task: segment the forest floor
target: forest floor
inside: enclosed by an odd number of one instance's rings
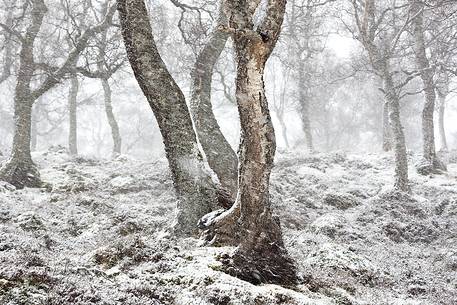
[[[275,210],[280,215],[287,247],[296,262],[303,277],[303,283],[293,290],[273,285],[255,286],[221,272],[215,256],[234,249],[201,247],[198,239],[175,240],[167,231],[174,218],[175,197],[165,161],[145,162],[121,156],[111,161],[69,157],[63,148],[55,148],[43,153],[36,153],[34,157],[48,186],[42,189],[15,190],[11,185],[0,183],[0,304],[107,304],[139,305],[160,304],[244,304],[352,304],[457,305],[457,164],[450,164],[447,175],[419,176],[411,166],[413,196],[390,192],[393,174],[392,157],[387,154],[346,155],[338,153],[307,156],[290,154],[278,155],[272,178],[271,195]]]

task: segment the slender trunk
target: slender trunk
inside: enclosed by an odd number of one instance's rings
[[[281,131],[283,139],[284,139],[286,148],[288,148],[290,147],[287,134],[287,126],[284,120],[284,115],[282,112],[281,114],[277,113],[277,117],[281,127]]]
[[[113,156],[121,154],[121,147],[122,141],[117,121],[113,112],[112,103],[112,95],[111,88],[109,84],[107,79],[101,79],[102,84],[104,92],[105,110],[110,127],[113,141]]]
[[[446,101],[446,93],[444,93],[440,91],[438,91],[439,103],[438,122],[439,126],[440,144],[440,149],[443,151],[448,151],[448,147],[446,135],[444,118]]]
[[[409,0],[412,11],[415,17],[413,20],[413,28],[414,48],[417,67],[421,71],[420,75],[424,88],[425,101],[422,113],[423,152],[423,157],[430,165],[432,169],[442,169],[441,163],[437,159],[435,146],[434,129],[434,113],[436,98],[434,76],[434,72],[430,65],[429,60],[427,56],[423,22],[423,5],[421,1],[415,0]]]
[[[302,62],[299,65],[299,85],[298,83],[299,99],[300,110],[299,112],[302,123],[302,127],[305,137],[307,149],[311,152],[315,151],[314,150],[313,140],[312,136],[310,119],[309,112],[309,104],[306,93],[304,66]]]
[[[388,63],[385,63],[384,71],[383,75],[385,98],[388,103],[389,111],[389,117],[393,138],[393,145],[395,157],[395,179],[394,188],[406,192],[410,192],[410,189],[408,177],[408,164],[406,146],[403,128],[401,123],[400,110],[400,104],[399,97],[395,89],[392,77],[389,68]]]
[[[70,86],[68,99],[69,103],[69,136],[68,140],[69,150],[70,155],[74,156],[78,154],[77,137],[77,97],[79,88],[79,84],[78,80],[76,76],[72,76],[70,82]]]
[[[37,143],[38,129],[37,131],[38,126],[38,122],[39,104],[40,101],[38,100],[32,108],[31,136],[31,152],[36,151],[37,147]]]
[[[40,175],[36,166],[32,161],[30,145],[31,139],[31,122],[33,101],[31,98],[31,82],[34,72],[34,61],[33,52],[35,39],[40,29],[47,10],[43,0],[36,0],[32,2],[31,23],[28,27],[21,45],[19,70],[18,71],[14,102],[14,117],[15,125],[11,157],[3,166],[0,170],[0,179],[9,182],[18,188],[31,187],[38,187],[42,185]]]
[[[212,110],[211,97],[211,85],[214,67],[224,48],[229,35],[216,28],[211,35],[209,41],[204,47],[197,57],[195,65],[192,74],[192,91],[190,103],[190,109],[198,138],[210,167],[216,174],[222,187],[229,191],[233,201],[235,200],[237,189],[237,178],[238,160],[236,154],[222,133]],[[226,15],[221,11],[219,18],[218,25],[222,25],[226,24]]]
[[[161,131],[169,164],[178,198],[178,209],[177,222],[175,228],[178,235],[189,235],[197,232],[197,223],[200,218],[211,211],[215,206],[216,201],[215,187],[209,174],[206,170],[198,146],[189,111],[187,107],[184,95],[168,71],[155,45],[147,10],[143,0],[118,0],[118,9],[121,23],[122,33],[128,57],[135,76],[153,111]]]
[[[392,150],[392,138],[390,125],[389,120],[389,105],[388,101],[384,101],[383,106],[383,118],[382,122],[383,126],[382,131],[382,145],[383,151],[387,152]]]

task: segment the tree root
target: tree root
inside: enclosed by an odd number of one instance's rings
[[[13,185],[18,189],[23,189],[24,187],[37,188],[44,186],[42,180],[41,182],[40,174],[35,164],[31,160],[27,161],[20,161],[13,159],[11,159],[5,163],[0,170],[0,180],[5,181]]]

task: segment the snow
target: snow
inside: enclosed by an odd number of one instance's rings
[[[457,303],[457,165],[451,164],[446,175],[420,176],[410,169],[413,196],[391,192],[393,161],[389,154],[346,155],[339,153],[305,156],[295,153],[278,155],[272,176],[271,197],[275,212],[280,215],[286,245],[304,280],[295,290],[273,285],[255,286],[222,272],[216,256],[233,251],[231,247],[216,248],[200,246],[200,239],[190,238],[176,240],[168,230],[174,219],[176,201],[166,161],[143,162],[124,155],[112,160],[98,160],[86,157],[71,158],[62,148],[54,148],[49,151],[34,154],[43,179],[50,185],[46,188],[18,190],[5,183],[0,183],[0,304],[202,304],[359,304],[448,305]],[[336,205],[331,202],[336,196],[357,204]]]

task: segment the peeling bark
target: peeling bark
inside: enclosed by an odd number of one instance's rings
[[[236,85],[236,96],[241,125],[241,140],[239,154],[239,182],[237,200],[231,209],[221,214],[206,218],[203,224],[213,236],[207,235],[212,244],[227,244],[238,245],[234,254],[225,261],[228,273],[253,283],[273,283],[291,285],[297,282],[296,269],[284,246],[279,222],[272,214],[269,192],[269,182],[276,148],[275,135],[266,99],[263,76],[266,63],[277,41],[284,15],[286,0],[268,0],[266,16],[256,31],[252,21],[252,15],[259,1],[234,0],[226,2],[226,11],[236,51],[237,70]]]
[[[196,233],[198,220],[203,216],[213,210],[217,201],[215,187],[208,172],[206,171],[202,157],[198,149],[197,141],[189,111],[183,94],[167,69],[156,47],[144,0],[118,0],[118,9],[120,17],[122,33],[128,57],[135,76],[152,109],[158,123],[164,142],[167,157],[178,199],[178,213],[175,227],[177,235],[190,235]]]
[[[222,133],[212,110],[211,97],[211,85],[214,67],[224,48],[229,35],[221,30],[217,27],[211,34],[208,42],[198,55],[196,61],[192,74],[192,89],[190,104],[190,108],[197,135],[206,157],[208,163],[210,167],[216,174],[222,187],[228,191],[234,202],[237,190],[237,181],[238,159],[236,154]],[[221,10],[217,25],[225,25],[227,21],[225,15]]]

